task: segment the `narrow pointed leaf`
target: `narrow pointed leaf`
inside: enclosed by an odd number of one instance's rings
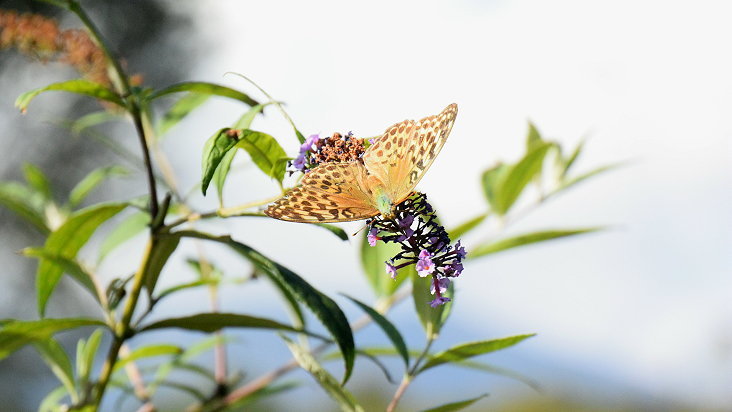
[[[420,372],[446,363],[457,362],[476,356],[504,349],[514,345],[528,338],[535,336],[535,334],[525,334],[504,338],[471,342],[455,346],[445,351],[441,352],[429,357],[427,362],[420,368]]]
[[[356,401],[352,394],[343,387],[339,383],[333,376],[324,369],[310,353],[294,342],[283,336],[283,338],[298,364],[305,370],[311,374],[320,385],[339,405],[342,411],[350,411],[357,412],[364,410]]]
[[[604,229],[601,227],[591,227],[589,228],[539,231],[520,235],[500,240],[487,244],[481,245],[471,250],[467,255],[469,259],[472,259],[518,247],[545,241],[594,232]]]
[[[98,261],[99,263],[114,249],[143,231],[147,228],[150,223],[149,212],[142,211],[130,215],[121,221],[106,237],[100,247]]]
[[[99,301],[99,297],[98,292],[90,274],[75,260],[61,256],[57,254],[51,253],[42,248],[27,248],[22,251],[24,256],[47,260],[62,268],[63,272],[67,273],[75,280],[91,293],[94,298]]]
[[[45,221],[43,211],[43,200],[40,195],[31,191],[26,187],[16,182],[0,182],[0,204],[6,207],[31,224],[43,234],[49,233],[50,231]]]
[[[405,362],[405,366],[409,367],[409,355],[407,347],[401,334],[393,324],[381,314],[371,307],[360,301],[347,295],[343,295],[367,313],[373,320],[384,332],[391,341],[397,351]]]
[[[184,96],[174,103],[170,108],[163,116],[157,128],[157,136],[161,137],[197,108],[207,101],[211,96],[210,94],[190,93]]]
[[[488,394],[484,394],[477,397],[466,400],[445,404],[440,406],[424,410],[421,412],[449,412],[458,411],[466,408],[470,406],[476,402],[488,396]]]
[[[500,181],[497,190],[497,213],[503,215],[510,209],[521,194],[529,182],[541,172],[545,155],[552,146],[550,143],[544,143],[536,146],[530,151],[517,163],[513,165]]]
[[[528,124],[528,129],[526,141],[526,146],[527,152],[542,144],[542,139],[541,135],[535,125],[531,121]]]
[[[235,251],[250,261],[258,270],[266,275],[285,293],[295,297],[299,301],[306,305],[316,316],[328,330],[336,341],[344,359],[345,367],[344,384],[348,379],[352,372],[355,354],[355,346],[352,331],[346,317],[338,305],[331,299],[313,287],[298,275],[285,267],[269,259],[247,245],[237,242],[227,236],[215,237],[203,233],[192,231],[176,232],[184,236],[200,238],[223,243],[229,246]]]
[[[147,325],[140,329],[141,332],[157,329],[172,327],[209,333],[214,332],[227,327],[235,327],[280,330],[290,332],[303,333],[313,337],[322,338],[320,335],[274,321],[269,319],[256,317],[247,315],[227,313],[203,313],[184,317],[164,319]]]
[[[74,376],[71,362],[63,347],[54,339],[50,338],[48,339],[38,340],[33,343],[39,353],[44,361],[49,367],[65,388],[68,393],[71,394],[72,400],[77,401],[77,394],[74,383]]]
[[[172,93],[185,92],[213,95],[229,98],[240,101],[250,106],[254,106],[259,103],[246,94],[226,86],[216,84],[207,82],[184,82],[182,83],[175,84],[151,94],[148,98],[150,101]]]
[[[448,232],[450,235],[451,239],[457,239],[459,238],[481,224],[489,215],[487,212],[486,213],[482,213],[464,222],[458,226],[452,229],[448,230]]]
[[[108,178],[118,176],[124,176],[129,173],[126,169],[120,166],[109,166],[96,169],[90,173],[84,178],[71,190],[68,201],[70,208],[74,208],[80,204],[91,192]]]
[[[52,201],[52,193],[50,183],[44,173],[36,166],[26,162],[23,166],[23,170],[25,178],[29,186],[43,197],[44,200],[48,201]]]
[[[500,196],[501,185],[506,175],[511,171],[511,166],[503,163],[498,163],[497,165],[483,172],[481,179],[486,199],[491,208],[491,211],[499,215],[503,215]]]
[[[57,387],[46,395],[41,402],[38,409],[38,412],[60,412],[64,410],[59,404],[64,397],[68,394],[66,387],[64,385]]]
[[[276,385],[269,385],[256,390],[247,396],[237,400],[230,404],[225,406],[220,412],[240,412],[244,410],[243,407],[255,402],[278,394],[298,387],[302,384],[295,382],[287,382]]]
[[[238,131],[230,128],[222,128],[211,136],[204,145],[202,163],[202,176],[201,189],[204,196],[205,196],[209,185],[214,173],[228,152],[236,147],[238,140]]]
[[[87,342],[77,348],[77,375],[80,382],[85,383],[89,382],[89,377],[94,365],[94,361],[103,335],[103,330],[97,328],[90,336]]]
[[[0,361],[15,351],[26,345],[39,340],[44,340],[49,338],[59,331],[85,326],[105,326],[104,322],[94,319],[72,318],[65,318],[61,319],[45,319],[34,321],[11,321],[5,324],[0,330]]]
[[[183,353],[183,349],[177,346],[168,344],[156,344],[141,347],[134,350],[127,356],[119,359],[114,367],[114,371],[118,370],[130,362],[145,358],[167,355],[175,355]]]
[[[47,91],[64,91],[88,96],[104,100],[124,108],[125,104],[118,95],[103,85],[86,80],[80,79],[73,80],[56,83],[27,92],[22,94],[16,99],[15,106],[25,113],[31,100],[40,94]]]
[[[623,164],[617,163],[600,167],[575,177],[566,179],[555,192],[563,191],[585,180],[597,175],[616,168]]]
[[[565,159],[563,159],[563,165],[560,176],[564,178],[575,163],[581,153],[585,143],[583,139],[577,145],[571,154]]]
[[[70,124],[70,128],[73,134],[77,136],[89,128],[105,123],[124,119],[124,117],[117,113],[113,113],[106,110],[101,110],[83,116],[77,119]]]
[[[160,236],[155,239],[150,252],[150,257],[148,260],[148,266],[145,270],[146,275],[145,280],[145,287],[150,297],[152,297],[156,285],[161,272],[171,255],[177,248],[180,241],[180,237],[175,235],[170,235],[166,236]]]
[[[43,248],[45,252],[68,259],[74,259],[79,250],[84,246],[96,229],[103,223],[126,207],[126,204],[99,204],[76,212],[60,227],[49,235]],[[43,316],[45,312],[46,304],[64,271],[63,266],[46,259],[41,259],[36,276],[36,283],[39,313]]]

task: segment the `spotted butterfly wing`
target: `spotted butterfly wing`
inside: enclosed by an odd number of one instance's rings
[[[321,164],[307,173],[299,186],[292,189],[264,211],[265,215],[282,220],[298,222],[338,222],[365,219],[378,215],[376,193],[384,193],[394,204],[398,204],[409,195],[432,163],[446,141],[457,113],[457,104],[451,104],[439,114],[416,121],[406,120],[392,126],[366,150],[361,160],[349,162]]]
[[[283,197],[267,208],[264,212],[268,216],[282,220],[298,222],[338,222],[365,219],[375,216],[379,213],[373,205],[367,191],[364,190],[368,176],[364,166],[359,162],[344,162],[323,164],[309,171],[302,180],[301,185],[292,189]]]
[[[409,196],[426,171],[431,165],[443,146],[453,126],[457,113],[457,105],[453,103],[445,108],[440,114],[426,117],[418,121],[406,120],[392,126],[364,153],[363,160],[368,172],[376,176],[384,183],[387,193],[394,204],[398,204]]]

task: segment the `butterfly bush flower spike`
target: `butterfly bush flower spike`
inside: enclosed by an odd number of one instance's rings
[[[370,229],[368,239],[370,244],[378,240],[400,244],[400,250],[393,258],[391,262],[397,265],[387,263],[387,273],[394,273],[396,269],[410,265],[414,265],[418,275],[422,277],[431,277],[431,291],[436,297],[430,304],[434,307],[450,302],[450,298],[442,295],[447,292],[452,279],[458,277],[463,271],[462,261],[466,255],[465,249],[459,240],[455,245],[451,247],[451,241],[444,227],[438,224],[436,218],[434,210],[428,202],[425,194],[416,193],[395,207],[395,216],[390,219],[379,216],[369,221]],[[380,234],[379,238],[374,237],[376,233]],[[389,269],[394,267],[394,272]]]
[[[378,229],[372,227],[369,231],[367,236],[367,240],[370,246],[372,247],[376,246],[376,243],[379,238],[378,236],[377,238],[378,230]]]

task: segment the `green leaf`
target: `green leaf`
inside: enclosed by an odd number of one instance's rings
[[[409,355],[407,347],[401,334],[395,326],[385,317],[374,309],[362,302],[356,299],[344,294],[344,296],[365,311],[384,332],[391,341],[395,348],[403,359],[407,368],[409,365]]]
[[[535,334],[526,334],[497,339],[471,342],[458,345],[447,350],[436,354],[429,357],[426,363],[418,371],[422,372],[428,369],[447,363],[458,362],[476,356],[500,350],[514,345],[528,338],[535,336]]]
[[[225,406],[220,412],[240,412],[246,409],[242,409],[242,408],[255,402],[278,394],[298,387],[302,384],[295,382],[287,382],[276,385],[269,385],[256,390],[248,395],[235,401],[232,403]]]
[[[232,128],[237,129],[249,129],[251,126],[251,124],[257,115],[260,114],[267,105],[272,104],[272,102],[268,102],[263,104],[259,104],[252,107],[243,115],[235,122]]]
[[[64,91],[89,96],[110,102],[121,107],[125,107],[124,101],[115,93],[103,85],[86,80],[78,79],[56,83],[21,94],[15,101],[15,106],[25,113],[31,100],[40,94],[47,91]]]
[[[202,162],[202,178],[201,189],[204,196],[206,195],[207,188],[216,170],[226,154],[231,150],[235,148],[238,142],[238,131],[230,128],[222,128],[208,139],[204,146]]]
[[[105,326],[104,322],[94,319],[72,318],[64,318],[62,319],[45,319],[34,321],[11,321],[5,324],[0,330],[0,360],[5,358],[15,351],[28,344],[41,340],[49,339],[54,334],[63,330],[85,326]]]
[[[588,228],[539,231],[520,235],[500,240],[487,244],[476,247],[468,253],[468,258],[472,259],[517,247],[545,241],[571,236],[595,232],[604,228],[600,227],[591,227]]]
[[[499,196],[502,182],[511,170],[511,166],[503,163],[499,163],[491,168],[483,172],[481,179],[484,191],[484,193],[492,211],[500,215],[503,215],[500,211],[501,207]]]
[[[380,298],[389,297],[393,295],[411,274],[416,272],[412,266],[399,269],[396,279],[391,279],[385,269],[385,262],[393,257],[401,250],[399,245],[394,243],[385,243],[382,241],[377,241],[376,246],[371,247],[367,240],[367,231],[363,231],[365,232],[361,237],[361,246],[360,251],[362,268],[367,279],[375,294]]]
[[[321,366],[311,354],[300,346],[289,339],[283,336],[283,338],[298,364],[305,370],[311,374],[320,385],[338,404],[342,411],[363,411],[363,409],[356,401],[352,394],[339,384],[337,380]]]
[[[62,408],[59,404],[61,401],[68,393],[65,386],[62,385],[56,388],[47,394],[41,402],[38,409],[38,412],[62,412],[67,410],[66,408]]]
[[[0,182],[0,204],[6,207],[31,224],[43,234],[51,232],[45,221],[43,210],[43,201],[40,195],[31,191],[26,187],[16,182]]]
[[[466,233],[470,231],[481,224],[490,214],[486,212],[478,215],[464,222],[458,226],[452,229],[448,230],[448,232],[450,235],[451,239],[457,239]]]
[[[84,342],[84,339],[80,340],[77,349],[77,353],[76,366],[78,379],[83,385],[89,382],[89,376],[94,365],[94,361],[104,332],[100,329],[96,329],[90,336],[88,342]]]
[[[120,358],[115,365],[113,371],[116,371],[123,367],[128,363],[144,358],[166,355],[177,355],[183,353],[183,349],[177,346],[168,344],[155,344],[141,347],[134,350],[127,356]]]
[[[100,247],[98,262],[100,262],[113,250],[120,245],[146,229],[150,223],[150,217],[148,212],[141,211],[130,215],[121,221],[105,238]]]
[[[54,374],[64,386],[70,395],[73,402],[78,402],[78,396],[74,383],[74,376],[71,362],[64,349],[54,338],[49,338],[32,342],[44,361],[50,368]]]
[[[258,102],[241,92],[225,86],[207,82],[184,82],[182,83],[175,84],[151,94],[148,99],[151,101],[160,97],[173,93],[184,92],[188,92],[220,96],[229,98],[240,101],[250,106],[254,106],[258,104]]]
[[[226,152],[216,168],[212,177],[217,190],[217,193],[219,201],[219,206],[222,207],[224,206],[224,201],[223,194],[224,186],[230,170],[234,158],[237,152],[236,150],[230,150]]]
[[[412,296],[416,311],[428,339],[432,340],[438,337],[442,326],[446,320],[451,310],[454,300],[454,288],[451,282],[447,292],[442,294],[452,299],[451,301],[433,308],[430,304],[435,297],[430,292],[430,288],[432,280],[432,276],[423,277],[419,277],[415,271],[412,272]]]
[[[183,290],[200,286],[211,285],[215,285],[219,283],[221,279],[215,278],[212,279],[204,279],[177,285],[163,290],[158,295],[158,296],[154,299],[158,301],[176,292]]]
[[[184,236],[210,240],[226,244],[238,253],[250,261],[258,270],[266,275],[287,295],[293,296],[309,308],[329,331],[336,341],[344,359],[345,367],[344,384],[348,379],[352,372],[355,354],[355,348],[352,331],[347,319],[342,311],[334,301],[313,287],[302,278],[287,268],[269,259],[247,245],[237,242],[227,236],[215,237],[203,233],[192,231],[176,232]],[[296,305],[293,310],[299,310]]]
[[[145,286],[149,296],[152,298],[154,290],[161,272],[171,255],[178,247],[180,240],[180,236],[172,235],[168,235],[164,236],[159,236],[155,239],[150,252],[150,256],[148,260],[148,266],[145,270]]]
[[[48,253],[68,259],[74,259],[81,248],[86,243],[97,228],[103,223],[126,207],[126,204],[99,204],[78,211],[71,215],[63,225],[49,235],[43,248]],[[36,283],[39,313],[44,315],[47,302],[64,271],[62,266],[48,259],[41,259],[36,276]]]
[[[252,160],[262,172],[280,182],[283,181],[286,165],[281,159],[287,159],[286,153],[274,137],[268,134],[247,129],[243,129],[240,134],[237,147],[244,149],[250,156]]]
[[[425,410],[422,412],[449,412],[458,411],[464,409],[478,401],[488,396],[488,394],[484,394],[477,397],[465,400],[446,404]]]
[[[545,155],[553,145],[549,143],[545,143],[537,146],[526,154],[518,163],[514,164],[498,183],[498,190],[495,205],[497,208],[495,212],[500,215],[505,215],[519,197],[529,182],[541,172]]]
[[[467,360],[457,362],[453,362],[449,365],[453,366],[481,371],[514,379],[525,384],[536,391],[541,392],[541,386],[533,380],[523,375],[513,371],[480,362]]]
[[[128,170],[120,166],[109,166],[94,170],[81,180],[70,192],[68,203],[70,208],[74,208],[80,204],[91,192],[105,180],[108,178],[116,176],[124,176],[128,174]]]
[[[107,122],[121,120],[124,118],[116,113],[111,112],[107,110],[101,110],[99,111],[90,113],[77,119],[70,124],[70,128],[73,134],[77,136],[79,135],[87,129]]]
[[[348,241],[349,237],[347,233],[341,228],[335,225],[323,223],[315,223],[313,224],[329,231],[335,235],[339,238],[344,241]]]
[[[543,143],[542,137],[538,130],[532,122],[528,122],[528,130],[526,140],[526,148],[528,152],[532,150]]]
[[[181,98],[175,103],[169,109],[163,116],[157,127],[157,136],[159,137],[165,134],[193,111],[204,103],[210,98],[210,94],[192,93],[188,93]]]
[[[292,332],[303,333],[313,337],[322,338],[321,336],[313,333],[268,319],[239,314],[223,313],[203,313],[185,317],[164,319],[145,326],[140,331],[140,332],[164,328],[170,328],[172,327],[209,333],[228,327],[239,327],[248,328],[271,329]]]
[[[27,182],[34,191],[40,194],[45,201],[52,201],[52,193],[50,183],[44,173],[36,166],[26,162],[23,166],[23,171]]]
[[[584,139],[577,144],[577,145],[573,151],[566,159],[562,159],[563,161],[563,166],[560,172],[560,175],[562,178],[565,177],[578,158],[584,146]]]
[[[620,162],[613,164],[602,166],[580,175],[563,181],[558,189],[554,193],[565,190],[585,180],[597,175],[616,168],[622,165]]]
[[[62,268],[63,272],[68,274],[81,285],[90,292],[95,299],[99,302],[99,295],[92,277],[78,262],[73,259],[68,258],[49,252],[42,248],[27,248],[22,250],[23,256],[47,260]]]

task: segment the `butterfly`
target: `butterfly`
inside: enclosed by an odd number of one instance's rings
[[[300,185],[290,190],[263,212],[268,216],[282,220],[296,222],[343,222],[371,218],[380,214],[386,218],[393,218],[393,208],[412,194],[413,190],[428,169],[443,146],[450,132],[457,114],[457,104],[451,104],[440,113],[417,121],[405,120],[390,127],[367,148],[360,159],[348,162],[322,163],[306,173]]]

